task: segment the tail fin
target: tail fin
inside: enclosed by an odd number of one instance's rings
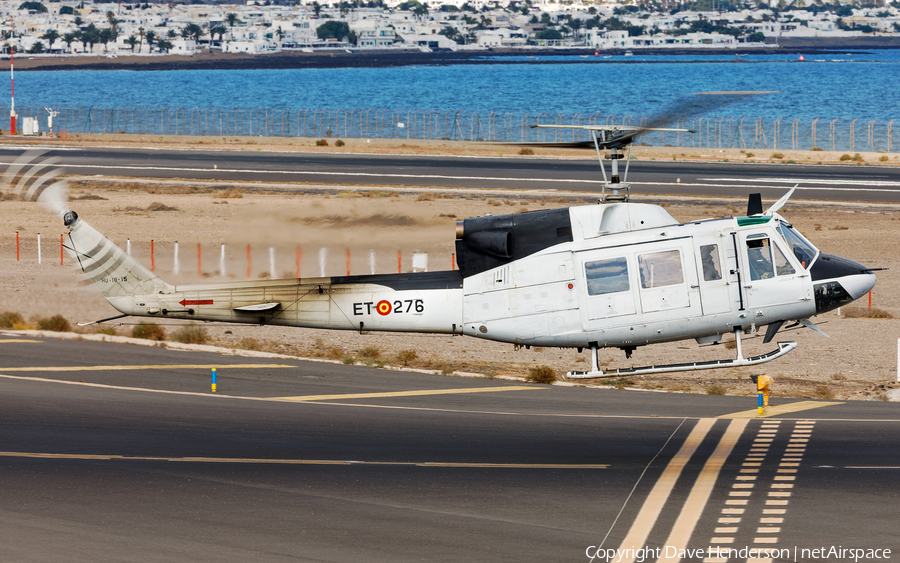
[[[84,281],[91,282],[98,287],[106,299],[117,309],[124,313],[131,310],[132,296],[168,292],[173,288],[80,218],[72,211],[65,211],[64,220],[69,230],[68,239],[63,246],[83,274]]]

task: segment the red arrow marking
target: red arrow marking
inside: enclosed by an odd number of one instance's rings
[[[211,299],[194,300],[190,300],[184,299],[178,303],[183,306],[194,305],[212,305],[215,301]]]

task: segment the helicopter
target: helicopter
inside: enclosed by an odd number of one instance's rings
[[[760,194],[751,194],[746,215],[679,223],[661,206],[631,201],[627,177],[631,144],[643,132],[660,128],[607,125],[578,125],[589,132],[603,172],[603,191],[597,204],[466,219],[457,223],[455,244],[458,268],[450,271],[278,279],[184,285],[168,283],[101,234],[69,207],[63,181],[27,190],[62,218],[68,230],[64,247],[86,281],[94,284],[120,315],[94,322],[101,323],[128,316],[344,330],[455,334],[523,346],[574,348],[591,351],[591,370],[566,372],[566,378],[583,379],[756,365],[780,358],[798,346],[794,341],[778,342],[775,351],[744,358],[740,337],[766,328],[764,343],[769,343],[786,323],[824,333],[809,319],[864,296],[875,284],[874,268],[821,252],[779,213],[794,190],[763,211]],[[598,350],[618,347],[629,359],[638,346],[693,339],[700,345],[718,343],[730,332],[736,341],[736,357],[713,361],[607,369],[599,367]],[[13,164],[6,176],[20,174],[23,163]],[[624,175],[620,179],[618,161],[626,158]],[[611,175],[607,177],[604,159],[611,161]],[[52,174],[45,174],[39,181],[49,184]]]

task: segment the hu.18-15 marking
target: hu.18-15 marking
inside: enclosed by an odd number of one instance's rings
[[[421,299],[408,299],[406,300],[396,300],[392,302],[388,300],[382,300],[378,302],[362,302],[353,304],[353,315],[371,315],[374,311],[383,316],[393,313],[397,314],[408,313],[424,313],[424,301]]]

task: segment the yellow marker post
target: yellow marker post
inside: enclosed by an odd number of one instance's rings
[[[216,392],[217,384],[216,382],[217,370],[216,368],[211,368],[211,390],[214,394]]]
[[[757,386],[758,394],[758,415],[762,417],[764,408],[769,406],[768,404],[769,394],[773,381],[772,377],[764,374],[756,376],[752,376]]]

